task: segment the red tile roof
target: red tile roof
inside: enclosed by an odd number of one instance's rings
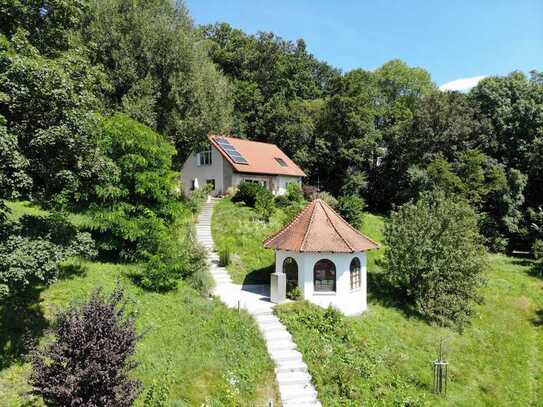
[[[321,199],[315,199],[302,211],[298,215],[292,222],[279,232],[264,241],[264,247],[276,249],[303,252],[354,252],[365,251],[380,248],[377,243],[360,233],[354,228]]]
[[[247,140],[238,138],[215,135],[207,136],[211,142],[237,172],[259,174],[265,174],[282,175],[304,177],[305,173],[282,151],[276,145],[272,144]],[[223,137],[235,147],[248,162],[248,164],[239,164],[234,162],[222,149],[216,141],[217,137]],[[275,158],[282,159],[287,166],[282,166]]]

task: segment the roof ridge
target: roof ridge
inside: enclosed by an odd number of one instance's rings
[[[315,214],[315,206],[317,205],[313,205],[313,212],[312,212],[310,220],[303,237],[299,250],[302,251],[302,249],[304,246],[306,242],[307,237],[309,233],[309,231],[313,223],[314,218]],[[310,203],[313,204],[313,202]]]
[[[353,252],[355,251],[354,249],[345,238],[341,235],[332,221],[325,207],[323,207],[323,212],[324,210],[325,214],[337,235],[343,240],[349,249]],[[322,199],[318,199],[319,203],[325,203]],[[327,205],[325,206],[329,208],[327,209],[330,209],[335,213],[332,208]]]
[[[359,231],[355,228],[341,216],[335,212],[325,201],[321,201],[336,214],[337,214],[339,219],[352,230],[361,236],[367,239],[378,247],[380,247],[380,244],[375,241]]]
[[[309,208],[312,204],[312,202],[311,202],[301,211],[283,228],[279,230],[279,231],[265,239],[263,243],[265,245],[270,241],[278,237],[288,230],[305,211],[309,209]]]

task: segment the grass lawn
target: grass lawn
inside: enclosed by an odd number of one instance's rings
[[[227,267],[233,282],[240,284],[246,284],[269,283],[270,279],[269,275],[274,271],[273,267],[275,259],[273,250],[264,249],[262,244],[264,239],[280,229],[285,215],[278,209],[268,224],[259,220],[253,209],[242,205],[233,203],[230,199],[225,198],[215,205],[213,214],[212,225],[212,232],[214,241],[219,251],[229,249],[231,253],[231,262]]]
[[[140,363],[134,375],[144,382],[146,390],[155,384],[166,382],[169,393],[167,405],[176,406],[200,406],[204,404],[211,406],[265,406],[270,399],[278,400],[273,364],[266,351],[265,345],[251,317],[247,314],[228,309],[217,300],[209,300],[201,297],[191,288],[183,284],[174,292],[159,294],[144,291],[133,284],[127,275],[139,266],[75,260],[69,268],[71,273],[49,287],[38,288],[31,293],[26,304],[0,307],[0,406],[20,406],[30,400],[23,394],[30,389],[25,382],[30,368],[24,357],[24,342],[27,337],[42,338],[56,310],[74,300],[85,298],[96,287],[103,287],[106,292],[110,292],[119,280],[124,287],[137,313],[137,325],[139,332],[145,332],[144,337],[138,345],[136,359]],[[16,203],[12,215],[16,217],[28,212],[22,208],[27,208],[35,214],[46,214],[32,205]],[[142,406],[144,394],[137,404]]]
[[[543,280],[533,275],[531,262],[501,255],[488,255],[490,269],[487,275],[488,283],[482,290],[484,303],[477,307],[477,314],[462,334],[450,329],[433,327],[397,304],[382,289],[381,271],[378,260],[382,255],[382,250],[370,252],[368,267],[368,312],[358,317],[342,317],[337,321],[323,310],[303,302],[280,306],[278,313],[293,335],[308,364],[323,403],[327,406],[392,405],[520,406],[542,405],[543,395]],[[229,269],[236,280],[241,281],[256,270],[271,269],[274,260],[273,253],[262,248],[262,240],[280,227],[280,214],[267,226],[256,221],[252,209],[234,205],[227,199],[217,205],[214,220],[214,238],[220,242],[220,247],[231,246],[237,257]],[[432,394],[432,373],[431,362],[435,359],[441,338],[445,338],[446,358],[449,362],[449,384],[447,398],[438,397]],[[366,213],[362,232],[382,243],[385,218]]]

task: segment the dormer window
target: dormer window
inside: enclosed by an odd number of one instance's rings
[[[209,148],[196,154],[196,162],[198,166],[204,166],[211,165],[212,163],[212,156],[211,147],[207,147]]]
[[[281,158],[277,157],[275,157],[276,162],[282,167],[286,167],[288,166],[286,162]]]

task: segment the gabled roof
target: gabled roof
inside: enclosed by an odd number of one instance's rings
[[[208,138],[213,145],[233,167],[237,172],[259,174],[285,175],[292,176],[304,177],[305,173],[282,151],[276,145],[272,144],[247,140],[238,138],[215,135],[209,135]],[[248,164],[243,164],[235,163],[215,140],[220,137],[225,138],[248,162]],[[285,166],[281,165],[280,160],[285,164]]]
[[[292,222],[279,232],[264,241],[264,247],[282,250],[305,252],[343,252],[350,253],[370,250],[380,248],[377,243],[362,234],[355,229],[321,199],[315,199],[302,211],[298,215]]]

